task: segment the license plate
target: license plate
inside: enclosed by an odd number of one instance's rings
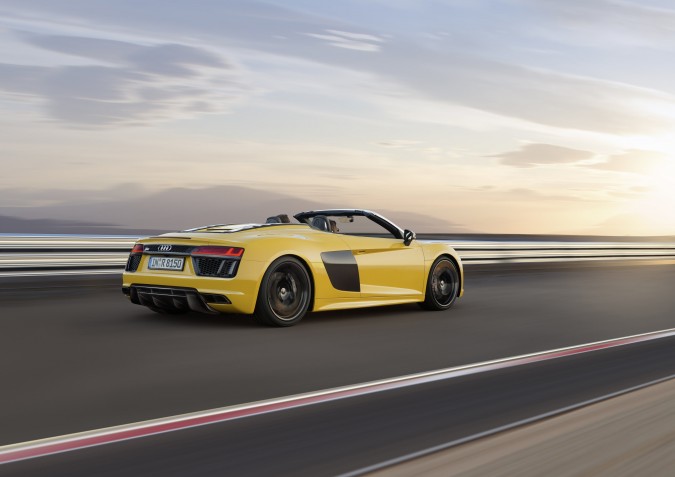
[[[152,256],[150,258],[148,268],[154,270],[175,270],[182,271],[184,267],[184,257],[160,257]]]

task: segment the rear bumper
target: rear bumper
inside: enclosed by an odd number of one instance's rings
[[[200,293],[195,289],[180,287],[172,287],[149,285],[133,285],[129,287],[122,287],[123,293],[129,297],[132,303],[170,311],[193,311],[203,313],[215,314],[219,312],[209,305],[210,303],[219,304],[231,304],[230,300],[224,295]]]
[[[144,262],[142,262],[137,272],[127,272],[123,273],[122,288],[127,290],[126,294],[131,298],[132,287],[163,288],[192,291],[191,296],[196,292],[208,306],[207,312],[236,313],[250,314],[254,312],[259,283],[264,269],[264,264],[253,261],[241,261],[235,278],[196,277],[188,264],[183,272],[163,271],[150,271],[145,269]],[[220,300],[213,301],[212,296],[223,296],[227,298],[227,302]],[[173,296],[165,297],[157,296],[159,300],[173,301]],[[148,306],[154,306],[154,298],[150,302],[140,303]]]

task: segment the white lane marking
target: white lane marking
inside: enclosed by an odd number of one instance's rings
[[[13,462],[148,436],[247,417],[379,392],[397,389],[469,375],[528,364],[605,349],[675,336],[675,328],[663,330],[529,354],[403,376],[272,399],[168,417],[71,434],[1,446],[0,451],[0,464]]]
[[[529,424],[575,410],[635,391],[671,380],[675,378],[675,373],[668,376],[591,399],[514,422],[465,437],[448,442],[369,466],[346,473],[338,475],[338,477],[356,477],[397,465],[409,461],[419,458],[476,440]]]

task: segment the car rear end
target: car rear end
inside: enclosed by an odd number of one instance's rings
[[[156,311],[175,313],[193,311],[205,313],[232,312],[239,313],[253,313],[259,277],[258,267],[244,260],[245,248],[236,243],[224,244],[184,237],[148,238],[135,244],[128,259],[123,277],[122,291],[133,303],[146,306]]]

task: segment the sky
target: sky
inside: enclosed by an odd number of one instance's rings
[[[324,1],[127,0],[1,0],[0,5],[0,215],[94,220],[72,204],[103,204],[162,196],[175,189],[244,190],[273,203],[282,195],[294,203],[394,211],[402,218],[423,216],[450,232],[628,235],[675,235],[675,4],[669,1],[575,0],[360,0]],[[242,204],[230,198],[218,208],[225,223]],[[198,190],[186,208],[201,206]],[[298,211],[255,211],[259,215]],[[149,220],[154,228],[169,224]]]

